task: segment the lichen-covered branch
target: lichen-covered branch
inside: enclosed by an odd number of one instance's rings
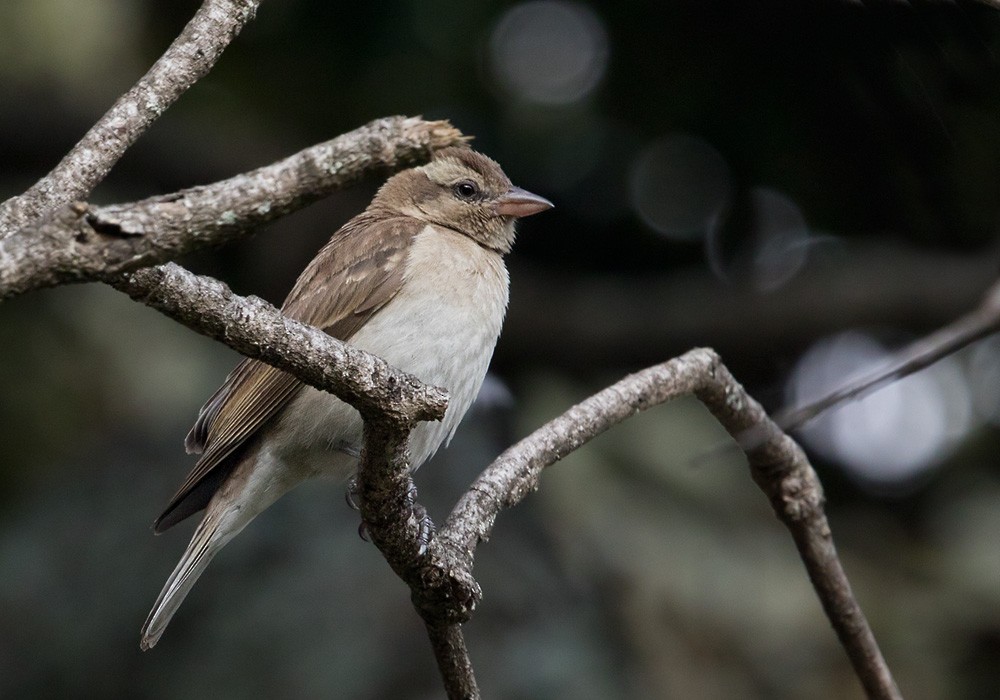
[[[124,153],[167,108],[213,67],[227,46],[255,15],[260,0],[205,0],[194,16],[165,52],[133,87],[121,96],[54,169],[23,194],[0,204],[0,236],[34,222],[56,207],[84,198],[102,181]]]
[[[415,601],[426,617],[430,610],[449,609],[453,625],[469,617],[479,595],[471,576],[475,547],[490,536],[495,519],[502,509],[512,507],[537,488],[542,471],[599,434],[643,410],[685,394],[695,394],[745,450],[754,480],[768,497],[778,517],[791,532],[824,609],[870,698],[896,699],[901,697],[838,559],[824,510],[822,487],[800,447],[780,429],[734,379],[713,351],[699,348],[677,358],[632,375],[575,406],[504,452],[481,474],[463,496],[428,549],[421,566],[424,579],[435,581],[437,586],[414,589]]]
[[[240,297],[218,280],[193,274],[176,264],[169,264],[128,273],[113,280],[112,285],[138,301],[158,310],[190,328],[224,343],[247,356],[259,359],[291,373],[312,386],[330,391],[359,409],[364,416],[375,415],[382,421],[399,426],[412,426],[421,421],[442,419],[447,403],[447,393],[441,389],[425,385],[412,376],[395,369],[379,358],[333,338],[320,330],[283,316],[277,308],[256,297]]]
[[[381,119],[259,169],[215,183],[130,203],[99,207],[80,202],[65,205],[37,224],[27,226],[0,240],[0,300],[40,287],[93,280],[169,260],[198,248],[219,245],[246,234],[262,224],[289,213],[372,172],[388,172],[428,159],[434,150],[468,140],[446,121],[426,121],[419,118],[390,117]]]

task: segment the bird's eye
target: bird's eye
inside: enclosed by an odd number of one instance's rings
[[[476,184],[470,181],[462,181],[454,185],[453,190],[456,196],[465,200],[470,200],[479,194],[479,189]]]

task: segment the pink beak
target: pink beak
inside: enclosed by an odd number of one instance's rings
[[[509,191],[500,197],[494,205],[494,211],[500,215],[520,218],[532,215],[550,209],[554,206],[549,200],[518,187],[512,187]]]

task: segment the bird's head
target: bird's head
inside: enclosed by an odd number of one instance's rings
[[[544,198],[514,186],[498,164],[484,155],[465,147],[453,147],[437,151],[430,162],[422,166],[401,172],[389,179],[376,196],[373,204],[455,230],[472,238],[484,246],[504,254],[510,251],[514,241],[514,224],[516,219],[552,208],[553,204]]]

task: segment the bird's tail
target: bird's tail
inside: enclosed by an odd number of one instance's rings
[[[155,646],[173,616],[194,584],[214,557],[242,527],[219,527],[223,518],[215,517],[217,514],[210,509],[196,530],[187,548],[162,590],[143,626],[141,633],[140,647],[144,651]]]

